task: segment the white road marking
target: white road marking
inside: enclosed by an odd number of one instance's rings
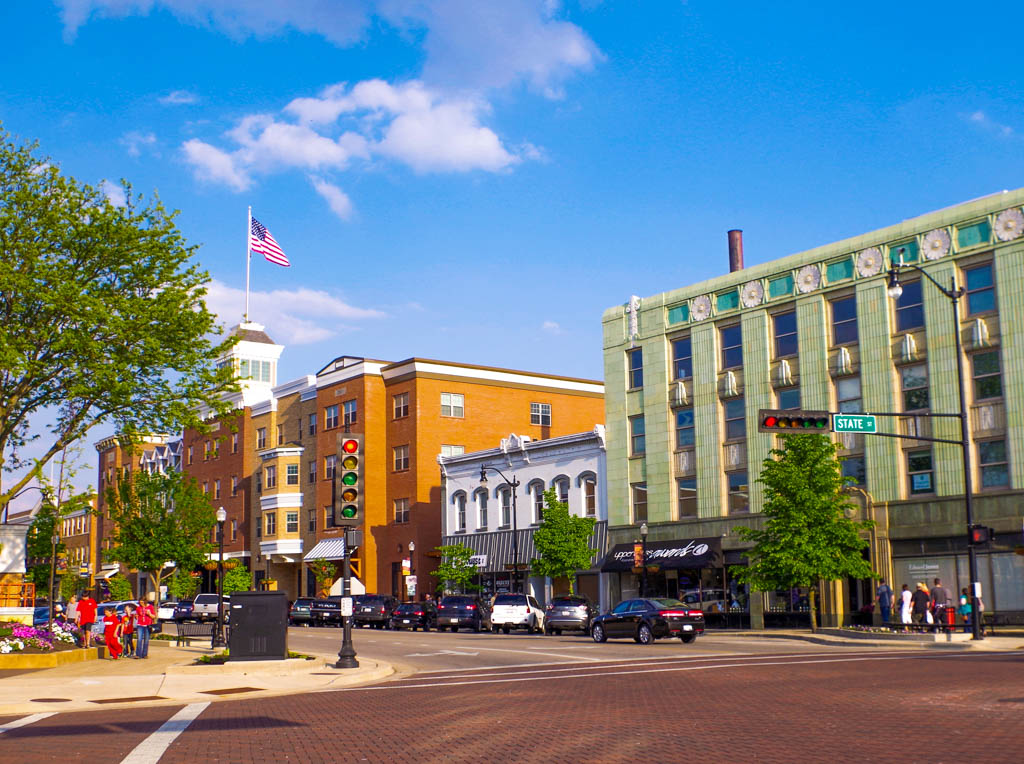
[[[191,703],[182,708],[156,731],[144,740],[123,759],[121,764],[156,764],[177,737],[209,706],[210,702]]]
[[[7,723],[6,725],[0,726],[0,734],[15,729],[25,726],[49,717],[55,715],[56,712],[47,712],[43,713],[39,713],[24,717]]]
[[[408,654],[404,657],[427,657],[447,655],[476,656],[480,653],[474,652],[449,650],[440,650],[442,651],[431,653],[418,653]]]
[[[571,655],[567,655],[562,653],[544,652],[537,650],[529,650],[505,648],[495,648],[481,647],[474,645],[478,650],[516,653],[528,655],[540,655],[563,658],[575,661],[599,661],[600,659],[587,656]]]

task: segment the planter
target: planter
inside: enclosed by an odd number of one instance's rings
[[[216,571],[218,567],[218,562],[206,562],[203,566],[206,570],[211,571]]]
[[[47,653],[13,653],[0,655],[0,670],[22,670],[45,669],[78,662],[98,659],[98,650],[94,648],[56,651]]]

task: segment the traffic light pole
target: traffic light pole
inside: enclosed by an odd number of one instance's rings
[[[350,553],[350,528],[346,527],[344,533],[342,611],[346,608],[345,602],[348,602],[349,615],[342,615],[343,627],[343,639],[341,648],[338,654],[338,661],[334,664],[335,668],[358,668],[359,664],[357,660],[351,635],[352,613]]]

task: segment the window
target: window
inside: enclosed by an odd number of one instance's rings
[[[569,500],[569,483],[568,479],[560,479],[555,482],[553,487],[555,488],[557,498],[560,502],[568,504]]]
[[[301,418],[296,420],[297,430],[297,441],[301,441],[303,437],[303,424]]]
[[[774,315],[773,319],[775,340],[775,351],[776,357],[795,356],[798,352],[798,343],[796,310]]]
[[[911,495],[931,493],[934,491],[933,466],[931,449],[919,451],[912,451],[907,453],[907,460],[910,485],[910,491]]]
[[[511,502],[511,491],[507,489],[503,489],[499,492],[501,511],[501,525],[506,528],[512,525]]]
[[[841,460],[841,472],[843,477],[848,477],[853,478],[855,486],[866,486],[866,465],[864,455],[856,455]]]
[[[456,524],[458,532],[464,532],[466,529],[466,497],[464,493],[459,493],[454,498],[456,509]]]
[[[403,419],[409,415],[409,393],[398,393],[398,395],[391,396],[391,400],[394,402],[395,412],[395,419]]]
[[[308,483],[315,483],[317,475],[317,464],[315,460],[310,460],[308,463]]]
[[[258,494],[262,493],[262,471],[257,469],[255,472],[256,484],[256,493]]]
[[[918,280],[902,284],[902,294],[896,301],[896,320],[897,330],[901,332],[924,327],[924,317],[922,299],[922,283]]]
[[[596,517],[596,480],[592,478],[587,478],[582,482],[585,514],[588,517]]]
[[[742,335],[740,324],[723,328],[720,331],[722,358],[722,369],[728,369],[742,366],[743,362]]]
[[[230,528],[231,528],[231,541],[235,541],[237,538],[238,524],[238,520],[232,520]]]
[[[1009,487],[1009,481],[1006,444],[1005,440],[978,442],[978,449],[981,474],[981,484],[983,488]]]
[[[214,499],[221,499],[221,479],[214,479]]]
[[[296,509],[295,511],[288,511],[285,513],[286,527],[286,533],[298,533],[299,527],[299,513]]]
[[[697,517],[697,483],[696,478],[677,478],[677,491],[678,511],[680,517]]]
[[[265,515],[265,531],[267,536],[275,535],[276,531],[276,512],[267,512]]]
[[[745,404],[744,397],[727,400],[724,405],[725,417],[725,432],[727,440],[732,440],[745,438],[746,433]]]
[[[209,493],[209,483],[205,480],[202,485],[202,491],[204,495],[208,495]]]
[[[627,360],[628,386],[631,389],[643,388],[643,363],[642,348],[636,348],[626,352]]]
[[[673,379],[686,379],[692,377],[692,344],[690,336],[672,341],[673,363]]]
[[[856,312],[856,296],[851,296],[846,298],[838,299],[831,302],[833,336],[833,345],[840,345],[856,343],[859,339]]]
[[[836,385],[836,395],[838,410],[841,413],[862,413],[861,386],[859,377],[849,377],[837,380]]]
[[[308,523],[307,530],[310,532],[316,532],[316,527],[317,511],[314,509],[309,509],[308,512]]]
[[[265,468],[265,485],[267,489],[276,487],[276,466],[270,465]]]
[[[231,483],[230,494],[232,497],[237,496],[239,487],[239,481],[237,475],[231,475]]]
[[[267,433],[266,428],[257,428],[257,438],[256,449],[264,449],[266,446],[266,437]]]
[[[799,387],[782,388],[777,391],[778,408],[782,410],[799,410],[801,407],[801,399]]]
[[[965,270],[967,298],[967,315],[973,315],[996,310],[992,263]]]
[[[209,460],[211,455],[211,444],[209,440],[204,442],[204,460]]]
[[[339,409],[337,405],[333,405],[325,407],[325,429],[337,428],[338,424]]]
[[[231,448],[233,453],[237,453],[239,444],[239,437],[238,433],[232,433],[232,444]]]
[[[647,488],[646,483],[638,483],[631,485],[631,499],[633,514],[633,523],[639,523],[647,520]]]
[[[530,419],[531,425],[551,426],[551,405],[544,403],[530,403]]]
[[[325,456],[324,461],[324,479],[333,480],[334,476],[337,457],[333,454]]]
[[[187,465],[193,465],[194,450],[193,446],[189,445],[187,451]],[[108,476],[108,483],[110,479]]]
[[[441,445],[441,455],[446,457],[457,456],[465,453],[465,447],[461,445]]]
[[[256,381],[271,382],[271,362],[252,359],[241,359],[239,363],[239,379],[251,379]]]
[[[357,400],[344,401],[342,405],[343,411],[343,424],[348,425],[352,425],[357,423]]]
[[[676,448],[678,449],[695,446],[694,414],[692,408],[684,408],[676,411],[676,421],[675,425],[676,441]]]
[[[631,444],[631,456],[643,455],[645,452],[645,423],[643,415],[638,416],[629,417]]]
[[[284,442],[284,433],[283,424],[276,424],[276,445],[281,446]]]
[[[409,501],[406,497],[401,499],[395,499],[393,504],[394,508],[394,523],[404,524],[409,522]]]
[[[286,481],[287,485],[299,485],[299,464],[288,464],[286,467]]]
[[[914,411],[929,409],[929,397],[927,367],[923,364],[901,368],[900,372],[904,411]]]
[[[317,418],[315,413],[308,415],[308,432],[310,436],[316,435],[317,422]]]
[[[464,394],[441,393],[441,416],[462,418],[464,415]]]
[[[488,507],[488,496],[486,490],[481,490],[476,493],[476,497],[478,509],[478,528],[485,530],[488,526],[488,519],[487,515]]]
[[[727,473],[728,497],[728,510],[730,514],[749,512],[749,498],[747,472],[745,471]]]
[[[401,445],[393,448],[393,462],[395,471],[403,471],[409,469],[409,445]]]
[[[974,400],[981,400],[1002,397],[1002,387],[999,351],[990,351],[982,353],[977,353],[972,356],[972,362],[974,386]]]
[[[333,506],[328,506],[324,508],[324,528],[328,529],[336,527],[334,520]]]

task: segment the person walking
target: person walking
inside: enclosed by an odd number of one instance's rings
[[[911,613],[913,624],[919,628],[926,627],[930,613],[930,595],[926,592],[924,583],[920,582],[916,584],[916,588],[911,597]]]
[[[156,618],[156,614],[152,599],[154,595],[150,593],[146,600],[140,602],[138,610],[136,614],[136,638],[137,644],[135,657],[139,659],[144,659],[148,658],[148,651],[151,627]]]
[[[893,592],[884,579],[881,579],[876,590],[876,601],[878,605],[881,616],[881,621],[884,626],[890,623],[890,616],[893,600]]]
[[[77,625],[78,609],[78,598],[77,594],[72,594],[66,609],[66,620],[68,624]]]
[[[933,581],[933,586],[930,592],[931,608],[934,616],[935,628],[936,632],[943,630],[945,624],[946,610],[953,605],[953,597],[949,589],[941,584],[941,579],[935,578]]]
[[[120,640],[121,632],[121,624],[116,614],[115,608],[111,607],[106,607],[104,611],[103,623],[104,631],[104,640],[108,650],[111,660],[115,660],[120,657],[122,648]]]
[[[900,620],[903,627],[903,631],[906,632],[912,622],[911,608],[912,598],[912,593],[910,592],[907,584],[903,584],[900,596]]]
[[[124,613],[120,620],[121,637],[122,645],[122,652],[125,657],[134,657],[135,653],[135,642],[134,644],[136,612],[135,606],[131,604],[127,604],[124,609]]]
[[[961,618],[963,628],[963,632],[967,633],[972,631],[972,620],[971,622],[972,607],[968,590],[965,586],[961,592],[959,599],[959,605],[957,609],[957,613]]]
[[[80,598],[77,604],[77,623],[81,632],[82,646],[88,649],[92,643],[92,628],[97,616],[97,603],[87,591],[84,596]]]

